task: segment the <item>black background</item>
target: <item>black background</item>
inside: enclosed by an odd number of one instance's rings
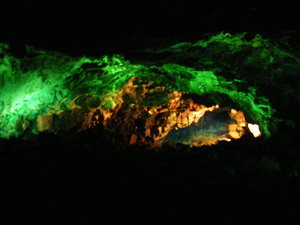
[[[129,148],[118,143],[112,144],[107,140],[92,133],[85,133],[75,137],[69,136],[63,138],[49,135],[42,135],[34,141],[10,140],[1,140],[1,174],[4,190],[1,196],[4,204],[3,219],[7,209],[14,214],[1,224],[189,224],[192,220],[198,224],[220,224],[220,222],[231,224],[287,224],[298,218],[299,183],[297,177],[299,155],[296,144],[297,134],[293,131],[286,141],[282,142],[277,138],[266,140],[261,139],[251,142],[247,139],[200,150],[185,147],[157,152],[136,147]],[[222,31],[234,33],[245,32],[252,34],[261,33],[265,38],[286,40],[295,50],[299,49],[299,7],[294,3],[285,2],[221,1],[142,1],[138,3],[113,0],[105,2],[83,1],[79,3],[60,1],[50,1],[0,1],[0,41],[11,44],[12,52],[19,57],[25,54],[25,45],[31,45],[42,49],[58,51],[74,56],[100,56],[105,54],[126,53],[143,48],[164,46],[183,41],[196,41],[208,34],[216,34]]]
[[[115,0],[103,2],[97,1],[69,2],[56,0],[52,1],[1,1],[1,40],[21,46],[25,44],[29,44],[46,49],[59,50],[65,53],[80,55],[84,54],[98,56],[104,53],[116,53],[133,49],[140,49],[146,46],[153,46],[181,41],[196,40],[208,33],[229,32],[233,33],[246,32],[254,34],[259,33],[264,37],[281,38],[288,35],[291,43],[296,44],[299,31],[299,8],[296,3],[291,3],[287,1],[260,2],[246,1],[224,1],[218,0],[206,2],[202,1],[168,1],[143,1],[139,2]]]

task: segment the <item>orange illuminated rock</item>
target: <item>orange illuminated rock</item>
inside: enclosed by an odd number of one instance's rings
[[[83,96],[78,96],[71,101],[68,112],[69,117],[72,118],[72,114],[76,115],[76,120],[79,124],[79,131],[95,128],[100,125],[108,132],[112,134],[117,134],[123,140],[118,140],[130,144],[145,145],[156,147],[165,142],[181,143],[193,146],[211,145],[223,141],[229,141],[232,139],[239,139],[244,135],[247,124],[243,112],[232,109],[221,109],[218,105],[208,106],[195,103],[195,100],[184,93],[169,90],[162,86],[155,85],[153,82],[145,81],[140,78],[132,77],[120,90],[113,94],[105,96],[97,96],[93,95]],[[51,113],[49,116],[42,116],[38,118],[38,129],[41,131],[53,131],[52,124],[57,123]],[[248,124],[248,128],[256,138],[258,135],[259,126],[254,124]],[[60,121],[60,126],[64,126],[64,121]]]

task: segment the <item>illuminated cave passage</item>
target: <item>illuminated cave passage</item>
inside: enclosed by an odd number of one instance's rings
[[[174,92],[167,89],[165,87],[156,85],[152,82],[145,82],[141,78],[133,77],[113,96],[107,97],[101,101],[100,97],[94,96],[78,96],[71,102],[68,110],[45,116],[39,116],[37,125],[40,132],[46,131],[51,132],[58,132],[76,127],[80,127],[77,131],[82,131],[88,129],[98,129],[102,127],[111,134],[118,134],[124,143],[130,144],[145,145],[153,147],[157,147],[166,142],[171,142],[174,144],[180,143],[192,146],[212,145],[216,144],[220,141],[228,141],[241,138],[245,132],[245,128],[247,124],[243,113],[235,110],[222,109],[217,105],[207,107],[203,105],[195,103],[193,99],[180,92]],[[113,99],[115,106],[111,108],[105,108],[105,104]]]
[[[21,137],[27,133],[38,134],[42,132],[58,133],[72,131],[80,132],[89,129],[97,129],[101,127],[109,133],[119,133],[123,143],[142,145],[158,146],[166,141],[196,146],[209,145],[242,137],[244,133],[249,132],[255,137],[270,137],[276,129],[278,119],[269,99],[261,95],[263,91],[258,87],[269,85],[271,77],[282,77],[285,71],[276,67],[281,63],[289,60],[298,64],[299,60],[295,55],[282,49],[257,35],[251,40],[246,40],[244,35],[231,35],[222,33],[194,43],[180,43],[166,48],[145,50],[145,59],[131,61],[121,55],[103,56],[99,58],[84,57],[75,58],[58,53],[45,51],[27,47],[28,55],[21,58],[12,55],[8,44],[0,44],[0,138]]]

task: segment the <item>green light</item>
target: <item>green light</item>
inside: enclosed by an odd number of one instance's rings
[[[296,59],[295,64],[300,62],[298,58],[257,35],[251,40],[245,40],[245,34],[233,35],[222,33],[211,37],[207,40],[201,40],[195,43],[186,42],[177,44],[170,47],[145,51],[151,54],[171,53],[171,57],[145,64],[141,63],[133,63],[119,55],[105,56],[97,59],[88,57],[74,58],[53,52],[49,52],[27,47],[28,57],[24,58],[17,58],[9,54],[9,46],[5,44],[0,44],[0,137],[8,138],[22,135],[25,129],[30,129],[33,133],[37,133],[37,116],[45,115],[67,109],[72,99],[80,95],[88,94],[102,96],[115,93],[133,76],[139,76],[146,80],[161,84],[169,89],[204,96],[216,104],[225,105],[229,103],[238,106],[251,120],[259,125],[266,136],[271,136],[270,130],[276,125],[275,111],[266,97],[257,95],[256,91],[260,85],[265,85],[274,77],[283,75],[284,71],[278,64],[288,58]],[[112,100],[107,100],[107,107]]]

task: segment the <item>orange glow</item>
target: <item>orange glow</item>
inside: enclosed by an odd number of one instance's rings
[[[58,116],[62,122],[68,121],[69,125],[62,124],[61,127],[70,127],[75,126],[75,122],[81,126],[78,132],[95,127],[100,125],[111,134],[117,133],[122,137],[124,142],[129,144],[146,145],[154,147],[160,146],[168,134],[174,130],[179,130],[187,127],[198,122],[201,127],[201,119],[205,114],[218,110],[227,113],[228,117],[226,121],[225,131],[217,136],[203,133],[199,136],[193,137],[193,139],[185,144],[192,146],[214,145],[221,141],[229,141],[241,138],[246,131],[245,128],[247,125],[252,134],[256,137],[260,136],[259,126],[255,124],[247,124],[243,112],[232,109],[220,109],[220,105],[215,105],[208,107],[204,105],[198,104],[184,93],[175,91],[171,91],[161,86],[156,86],[151,82],[142,81],[141,78],[132,77],[121,89],[113,94],[102,96],[88,95],[90,96],[78,96],[72,100],[67,111],[65,112],[50,113],[46,116],[40,116],[37,122],[39,131],[53,131],[53,125],[58,123],[53,120]],[[93,100],[97,100],[99,104],[92,107]]]

